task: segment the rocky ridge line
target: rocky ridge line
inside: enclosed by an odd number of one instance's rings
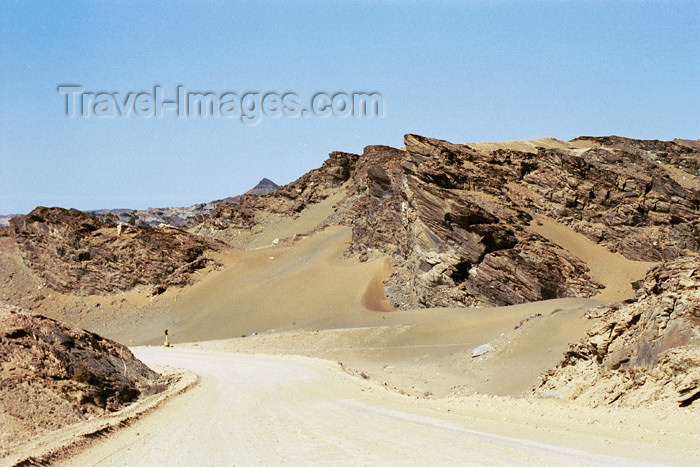
[[[586,265],[553,243],[527,229],[535,214],[548,216],[631,260],[664,261],[700,250],[700,191],[680,185],[670,170],[679,171],[690,186],[699,182],[700,148],[675,142],[639,141],[616,137],[598,138],[585,137],[554,147],[538,147],[520,151],[504,147],[491,150],[406,134],[404,150],[383,146],[367,146],[362,156],[333,152],[323,166],[266,197],[243,197],[239,205],[222,204],[196,231],[228,242],[238,233],[264,227],[268,215],[297,216],[308,206],[322,200],[339,189],[346,190],[346,197],[336,206],[336,213],[324,223],[352,226],[353,236],[347,253],[365,259],[375,251],[392,256],[393,275],[385,284],[390,303],[399,307],[508,305],[556,297],[590,297],[601,287],[590,279]]]
[[[211,201],[207,203],[201,203],[186,207],[149,208],[144,210],[118,209],[104,209],[88,211],[85,212],[108,224],[115,224],[122,223],[139,226],[143,225],[156,226],[163,224],[181,228],[191,228],[203,222],[220,203],[237,203],[243,195],[238,195],[232,197]],[[268,179],[264,178],[253,188],[249,190],[244,194],[261,196],[272,193],[281,187]],[[3,221],[3,216],[0,216],[0,227]]]

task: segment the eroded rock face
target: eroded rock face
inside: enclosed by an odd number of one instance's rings
[[[127,347],[93,333],[77,329],[43,316],[26,313],[15,307],[0,304],[0,411],[3,415],[3,434],[0,445],[12,444],[11,434],[20,435],[55,429],[97,415],[118,410],[146,393],[157,392],[164,387],[159,375],[135,358]]]
[[[555,219],[633,260],[655,261],[674,258],[688,251],[700,252],[700,191],[682,186],[675,180],[671,168],[690,183],[699,181],[700,151],[671,142],[629,140],[615,137],[585,139],[602,146],[574,149],[538,149],[535,153],[503,149],[488,152],[472,150],[468,145],[457,145],[407,134],[405,141],[408,154],[415,159],[413,163],[423,175],[423,180],[451,190],[470,190],[494,196],[499,204],[516,208],[524,208]],[[432,167],[423,167],[426,162]]]
[[[507,170],[508,174],[489,175],[479,171],[474,161],[488,165],[490,160],[468,147],[407,134],[405,151],[384,147],[368,147],[360,159],[350,187],[356,199],[347,220],[353,226],[353,240],[349,252],[364,255],[367,251],[378,250],[392,255],[393,274],[388,283],[390,302],[401,307],[506,305],[559,297],[587,297],[596,293],[597,285],[588,277],[586,265],[546,239],[526,229],[533,217],[525,209],[505,198],[505,188],[509,179],[517,179],[520,165]]]
[[[575,399],[594,406],[612,404],[632,406],[654,401],[672,401],[681,406],[693,405],[700,397],[700,256],[691,255],[668,262],[651,270],[638,291],[638,299],[632,303],[623,303],[599,310],[591,317],[599,320],[589,332],[586,339],[571,346],[559,366],[543,376],[541,385],[533,390],[536,395]]]
[[[168,287],[189,284],[190,273],[205,266],[209,260],[204,253],[223,248],[224,244],[171,227],[127,226],[109,226],[82,212],[57,208],[38,207],[26,216],[11,219],[10,232],[21,252],[23,261],[46,281],[47,286],[59,292],[81,294],[111,293],[128,290],[138,285],[154,286],[164,290]]]
[[[204,222],[195,228],[195,232],[227,242],[239,232],[250,230],[264,221],[266,215],[271,213],[292,216],[300,212],[310,205],[326,199],[334,189],[338,188],[349,179],[354,171],[358,156],[354,154],[339,152],[333,152],[320,168],[311,171],[295,181],[263,196],[248,194],[244,195],[234,203],[221,203]]]
[[[654,140],[637,140],[615,136],[609,136],[607,137],[580,137],[572,141],[591,141],[605,148],[635,153],[653,161],[660,161],[665,163],[672,164],[687,173],[696,176],[700,175],[700,159],[697,154],[700,149],[700,140],[682,140],[678,139],[669,142]]]
[[[536,167],[523,177],[523,185],[538,195],[530,199],[538,210],[572,227],[583,234],[632,260],[657,261],[675,258],[687,251],[700,251],[700,192],[684,188],[672,178],[667,170],[658,164],[663,160],[669,160],[678,165],[678,170],[691,165],[690,160],[700,160],[700,152],[696,151],[689,156],[683,151],[684,159],[672,158],[673,152],[663,158],[656,152],[631,147],[627,149],[591,148],[578,154],[551,150],[540,150]],[[688,167],[689,172],[684,177],[698,179]]]
[[[700,250],[700,191],[700,148],[687,142],[636,141],[618,137],[582,138],[566,143],[522,150],[509,149],[507,144],[492,150],[406,134],[404,150],[381,146],[368,146],[361,157],[344,153],[333,153],[323,166],[271,195],[262,197],[244,197],[239,205],[222,205],[197,231],[227,241],[234,232],[263,227],[267,214],[294,216],[342,186],[348,193],[329,223],[352,226],[352,241],[347,253],[365,259],[375,250],[392,256],[393,274],[385,285],[391,304],[404,308],[435,306],[507,305],[558,297],[590,297],[600,288],[590,279],[586,265],[554,244],[527,228],[536,213],[564,224],[631,260],[662,261]]]

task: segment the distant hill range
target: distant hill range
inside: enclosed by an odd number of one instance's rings
[[[263,178],[255,187],[245,193],[244,195],[251,195],[262,196],[270,194],[275,192],[282,187],[267,178]],[[235,196],[213,201],[207,204],[217,205],[224,203],[239,203],[243,195],[237,195]]]
[[[179,227],[190,228],[202,222],[220,203],[239,203],[242,196],[247,195],[263,196],[276,191],[281,187],[267,178],[263,178],[256,186],[242,195],[238,195],[205,203],[201,203],[186,207],[149,208],[145,210],[123,209],[103,209],[84,211],[88,214],[104,222],[111,223],[124,223],[134,225],[149,225],[153,226],[163,224]],[[20,214],[11,214],[9,215],[0,215],[0,227],[9,225],[10,218],[21,216]]]
[[[256,186],[242,195],[235,196],[209,202],[196,204],[188,207],[149,208],[145,210],[119,209],[106,209],[94,210],[85,212],[104,222],[124,223],[134,225],[156,225],[165,224],[177,227],[190,228],[200,223],[221,203],[238,203],[243,195],[252,195],[263,196],[276,191],[281,187],[265,177]]]

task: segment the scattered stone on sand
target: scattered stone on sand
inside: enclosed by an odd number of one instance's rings
[[[487,343],[479,346],[472,350],[471,355],[472,358],[478,357],[483,355],[494,350],[493,344]]]

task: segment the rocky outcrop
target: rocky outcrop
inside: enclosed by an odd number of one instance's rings
[[[587,276],[587,266],[544,238],[527,230],[532,217],[526,210],[506,200],[503,191],[508,179],[502,176],[492,178],[473,170],[474,162],[485,158],[468,147],[407,134],[405,150],[382,147],[368,147],[360,159],[350,187],[356,200],[347,218],[353,229],[352,244],[349,251],[362,257],[374,249],[392,255],[393,274],[387,283],[389,301],[400,307],[508,305],[550,298],[574,296],[590,296],[597,292],[597,285]]]
[[[656,140],[636,140],[617,136],[601,137],[584,137],[575,138],[574,142],[581,141],[592,142],[607,149],[637,154],[649,160],[671,164],[681,170],[692,176],[700,176],[700,158],[697,157],[700,150],[700,140],[684,140],[678,139],[668,142]]]
[[[207,205],[217,205],[227,203],[238,203],[244,195],[264,196],[273,193],[282,187],[267,178],[263,178],[255,187],[249,190],[244,194],[213,201]]]
[[[221,203],[205,221],[194,229],[195,232],[224,241],[229,241],[241,231],[247,231],[264,222],[268,214],[285,215],[293,216],[309,206],[325,199],[335,190],[348,180],[353,173],[358,157],[358,155],[340,152],[333,152],[320,168],[311,171],[295,181],[265,196],[259,196],[251,194],[245,194],[235,203]]]
[[[638,298],[631,303],[623,303],[598,310],[589,317],[597,320],[586,339],[571,346],[559,366],[542,376],[542,382],[533,392],[539,396],[575,399],[594,406],[614,404],[624,406],[634,406],[655,401],[672,401],[683,407],[696,403],[700,397],[700,256],[692,255],[674,260],[651,270],[638,290]]]
[[[504,149],[477,151],[466,145],[457,145],[408,134],[405,141],[408,158],[405,164],[416,167],[422,181],[450,190],[467,190],[496,197],[493,201],[504,206],[545,215],[565,224],[633,260],[656,261],[675,258],[687,251],[700,252],[700,192],[682,186],[675,180],[667,165],[682,171],[688,180],[699,181],[700,151],[671,142],[648,142],[614,138],[583,139],[594,146],[567,149],[553,148],[540,148],[533,152]],[[604,146],[607,141],[618,141]]]
[[[662,163],[673,164],[672,168],[686,170],[687,179],[698,179],[696,165],[700,159],[700,151],[668,143],[657,142],[652,151],[643,141],[635,145],[629,143],[621,148],[599,147],[577,151],[541,150],[520,184],[536,195],[528,198],[536,210],[571,226],[581,233],[632,260],[655,261],[673,259],[687,251],[700,252],[700,191],[682,187]],[[659,147],[667,147],[667,152],[660,152]]]
[[[105,209],[84,211],[107,225],[115,226],[120,223],[137,226],[149,226],[168,225],[180,228],[189,228],[194,226],[203,221],[215,208],[217,204],[209,203],[202,203],[187,207],[150,208],[143,210],[121,209]]]
[[[42,316],[28,314],[15,307],[0,304],[0,410],[3,422],[0,446],[27,440],[26,436],[37,432],[55,429],[98,415],[118,410],[144,395],[160,391],[166,386],[159,376],[134,357],[127,347],[93,333],[86,332]]]
[[[81,294],[105,294],[132,289],[137,285],[152,286],[155,290],[162,291],[171,286],[181,286],[190,283],[190,273],[202,268],[210,261],[205,253],[223,248],[223,244],[168,226],[157,227],[120,225],[109,226],[82,212],[57,208],[38,207],[26,216],[12,218],[10,234],[18,246],[25,264],[45,280],[48,287],[59,292]]]
[[[375,251],[390,255],[394,272],[385,284],[389,302],[398,307],[505,305],[559,297],[589,297],[597,292],[599,285],[591,281],[585,264],[528,228],[535,215],[550,217],[631,260],[661,261],[700,251],[700,192],[693,187],[700,186],[700,148],[681,142],[639,141],[616,137],[597,138],[583,137],[568,143],[543,145],[474,145],[459,144],[407,134],[403,150],[384,146],[368,146],[361,157],[344,153],[333,153],[323,166],[267,197],[242,197],[240,204],[222,204],[196,231],[229,242],[239,233],[263,229],[269,215],[294,216],[342,187],[348,193],[329,222],[351,226],[353,234],[347,253],[365,260]]]

